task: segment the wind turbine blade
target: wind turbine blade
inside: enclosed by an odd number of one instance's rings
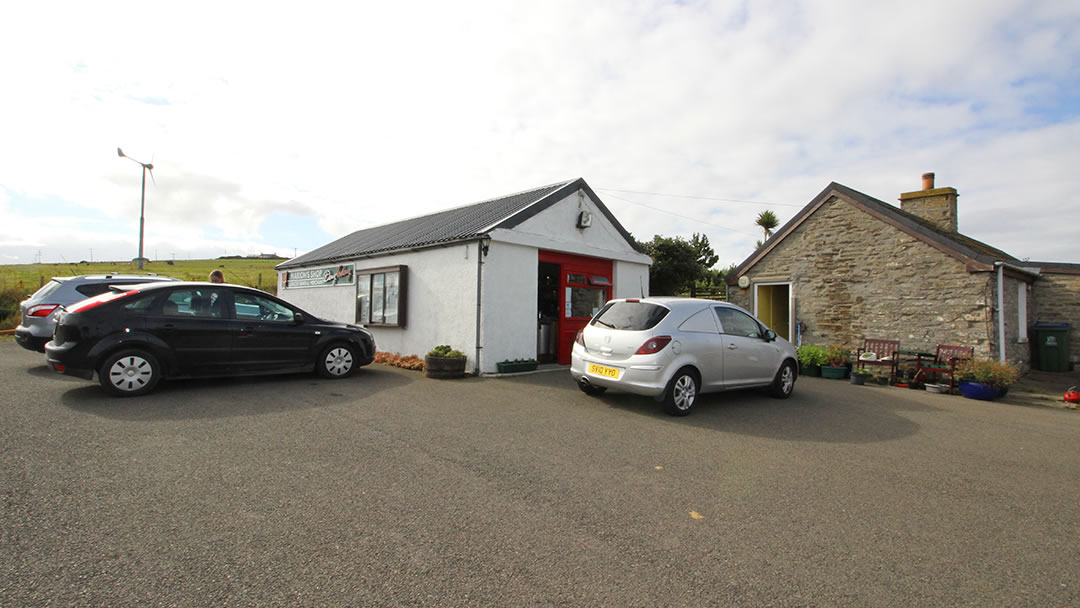
[[[152,164],[148,169],[151,178],[154,185],[156,186],[156,181],[153,174]]]
[[[125,157],[125,155],[122,151],[122,149],[118,147],[117,150],[119,158],[120,157]]]

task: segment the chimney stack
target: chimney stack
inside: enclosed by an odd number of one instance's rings
[[[958,195],[955,187],[935,188],[935,176],[934,172],[922,173],[922,190],[913,192],[901,193],[900,198],[902,211],[912,214],[944,231],[952,233],[958,232],[957,219],[957,201]]]

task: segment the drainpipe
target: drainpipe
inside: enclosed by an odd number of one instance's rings
[[[997,298],[998,320],[999,348],[999,361],[1006,362],[1005,330],[1004,307],[1004,263],[998,260],[995,264],[997,272]]]
[[[479,376],[480,372],[480,359],[482,347],[481,343],[482,299],[482,277],[483,259],[487,252],[488,247],[483,239],[477,241],[478,246],[477,255],[477,282],[476,305],[476,334],[475,338],[476,346],[476,350],[474,360],[474,376]]]

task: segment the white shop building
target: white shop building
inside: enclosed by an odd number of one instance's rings
[[[647,296],[650,260],[583,179],[579,178],[395,223],[361,230],[278,265],[278,296],[322,317],[337,321],[362,324],[374,333],[378,351],[423,356],[436,345],[447,344],[468,354],[467,369],[481,373],[494,372],[499,361],[531,358],[568,364],[575,334],[608,299]]]

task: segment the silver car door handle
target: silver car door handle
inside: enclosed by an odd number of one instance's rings
[[[737,349],[737,345],[735,344],[730,344],[726,347],[730,350],[734,350]]]

